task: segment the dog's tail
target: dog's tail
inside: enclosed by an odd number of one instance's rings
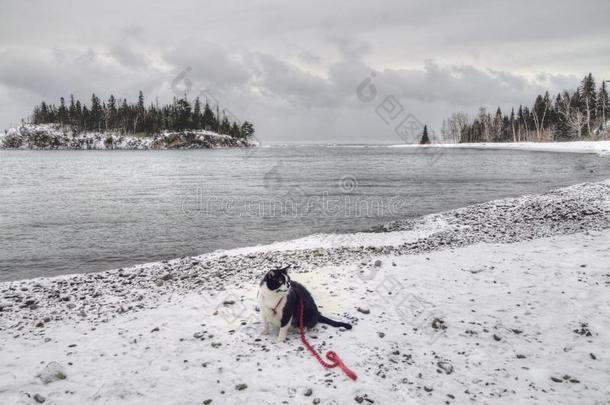
[[[343,327],[347,329],[352,329],[352,325],[343,322],[335,321],[326,317],[319,313],[318,320],[321,323],[327,324],[334,327]]]

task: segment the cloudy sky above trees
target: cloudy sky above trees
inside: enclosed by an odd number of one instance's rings
[[[583,75],[591,71],[598,80],[610,78],[610,4],[607,0],[575,1],[438,1],[432,0],[367,2],[311,0],[307,2],[265,1],[208,2],[194,1],[151,2],[147,1],[14,1],[0,0],[0,128],[7,128],[29,114],[33,105],[43,100],[54,101],[72,94],[86,101],[93,92],[105,100],[111,93],[135,102],[139,88],[143,90],[148,101],[168,102],[174,95],[214,99],[239,119],[253,120],[262,143],[291,142],[399,143],[392,127],[375,112],[378,105],[391,96],[398,100],[405,114],[412,114],[438,134],[443,118],[455,111],[476,112],[481,105],[493,108],[529,103],[538,92],[575,88]],[[357,88],[368,77],[375,90],[374,99],[358,97]]]

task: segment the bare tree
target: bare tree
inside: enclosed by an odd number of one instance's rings
[[[529,136],[529,128],[528,124],[529,116],[529,112],[527,108],[527,106],[524,110],[523,121],[525,130],[524,135],[524,141],[526,141],[527,143]]]
[[[492,120],[490,115],[484,107],[480,107],[478,119],[482,126],[482,134],[484,142],[491,142],[491,134]]]
[[[460,142],[462,139],[462,132],[464,128],[470,125],[470,118],[466,113],[462,112],[456,112],[451,115],[447,120],[443,122],[443,127],[444,139],[449,142],[456,143]]]
[[[540,141],[542,140],[542,133],[544,129],[544,122],[547,112],[549,106],[545,99],[543,102],[544,105],[542,113],[539,113],[538,108],[534,107],[532,111],[533,120],[536,128],[536,132],[537,140]]]
[[[575,130],[578,135],[578,139],[582,139],[582,130],[587,123],[587,118],[585,114],[579,109],[575,99],[578,93],[571,97],[568,92],[564,92],[562,96],[561,101],[559,105],[559,113],[563,118],[565,122],[571,129]]]
[[[596,104],[595,83],[593,77],[590,72],[582,81],[579,89],[581,97],[580,100],[584,101],[586,123],[587,127],[587,132],[590,137],[592,135],[591,122],[595,113]]]

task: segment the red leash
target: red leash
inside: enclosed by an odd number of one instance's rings
[[[344,373],[351,379],[355,381],[357,379],[357,375],[345,365],[341,359],[338,354],[333,351],[328,351],[326,354],[326,358],[331,362],[328,363],[322,359],[319,353],[309,344],[305,338],[304,329],[304,307],[303,300],[300,296],[300,333],[302,342],[311,353],[319,362],[323,367],[328,369],[333,368],[339,366]]]

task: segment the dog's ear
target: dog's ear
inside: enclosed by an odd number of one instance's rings
[[[291,266],[290,264],[283,267],[279,268],[276,269],[277,272],[282,273],[287,275],[287,271]]]

